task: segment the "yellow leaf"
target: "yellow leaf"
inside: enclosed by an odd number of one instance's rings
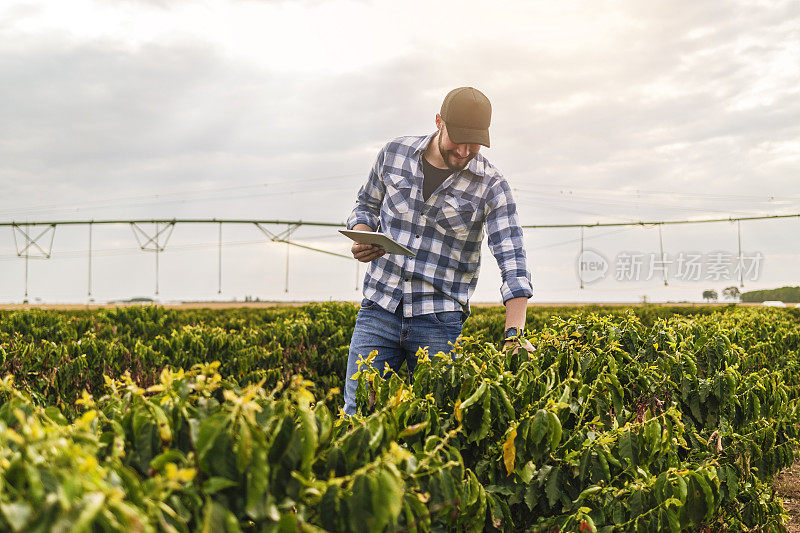
[[[462,415],[461,404],[461,400],[457,400],[454,407],[454,411],[455,417],[459,425],[462,421],[463,413]]]
[[[511,475],[514,470],[515,458],[515,453],[516,453],[514,441],[517,434],[516,429],[513,429],[510,433],[508,438],[503,445],[503,457],[507,472],[507,475]]]

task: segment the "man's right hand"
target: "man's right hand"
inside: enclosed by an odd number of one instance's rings
[[[354,243],[351,248],[354,258],[361,262],[369,262],[382,256],[386,253],[385,249],[375,245]]]
[[[354,243],[351,249],[354,258],[361,262],[370,262],[386,254],[386,250],[381,247],[372,244]],[[353,230],[362,231],[375,231],[365,224],[358,224],[353,227]]]

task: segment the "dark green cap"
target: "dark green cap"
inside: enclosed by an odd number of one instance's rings
[[[460,87],[449,92],[443,102],[440,115],[446,124],[448,134],[452,142],[456,144],[479,144],[489,147],[490,145],[488,129],[490,125],[491,115],[491,105],[487,97],[477,89],[470,87]]]

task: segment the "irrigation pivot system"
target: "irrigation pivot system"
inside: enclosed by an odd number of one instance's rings
[[[17,256],[25,260],[25,302],[28,296],[28,263],[30,259],[49,259],[52,255],[55,232],[58,226],[81,225],[88,226],[88,296],[92,296],[92,228],[96,225],[130,225],[141,251],[154,252],[155,260],[155,295],[159,293],[158,273],[159,269],[159,254],[164,251],[175,226],[179,224],[215,224],[219,225],[218,240],[218,293],[222,292],[222,225],[254,225],[265,235],[270,242],[285,243],[287,247],[285,289],[288,293],[289,250],[292,246],[353,261],[352,256],[321,249],[291,240],[292,233],[303,226],[338,228],[345,227],[345,223],[320,222],[296,220],[220,219],[173,219],[64,220],[15,222],[0,222],[0,227],[12,227]],[[742,259],[741,236],[741,222],[757,220],[800,218],[800,213],[791,214],[750,216],[708,219],[661,221],[638,221],[603,223],[549,224],[521,225],[526,229],[555,229],[580,228],[580,245],[583,252],[585,230],[592,228],[630,226],[657,227],[661,257],[665,257],[660,229],[665,225],[737,222],[738,251],[740,266]],[[358,264],[356,260],[356,286],[359,278]],[[142,225],[152,225],[154,229],[148,232]],[[274,226],[286,228],[281,231],[274,230]],[[740,284],[743,286],[740,267]],[[584,288],[582,278],[579,287]]]
[[[94,225],[130,225],[141,251],[154,252],[155,260],[155,294],[159,294],[159,254],[164,251],[176,224],[215,224],[219,225],[218,240],[218,293],[222,292],[222,224],[248,224],[256,226],[272,242],[287,244],[287,266],[286,289],[288,292],[288,251],[290,246],[295,246],[309,250],[348,259],[353,257],[313,247],[289,240],[292,233],[301,226],[343,227],[343,223],[333,223],[306,221],[239,219],[174,219],[95,220],[81,221],[70,220],[23,222],[0,222],[0,226],[12,227],[17,256],[25,260],[25,301],[28,296],[28,263],[30,259],[49,259],[52,254],[55,231],[58,226],[81,225],[88,226],[88,296],[92,296],[92,230]],[[266,226],[287,226],[286,230],[279,232],[269,230]],[[155,226],[151,233],[141,226],[148,224]]]

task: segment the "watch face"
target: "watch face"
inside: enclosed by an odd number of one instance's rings
[[[504,338],[508,339],[514,337],[519,336],[520,332],[518,328],[513,327],[506,329]]]

